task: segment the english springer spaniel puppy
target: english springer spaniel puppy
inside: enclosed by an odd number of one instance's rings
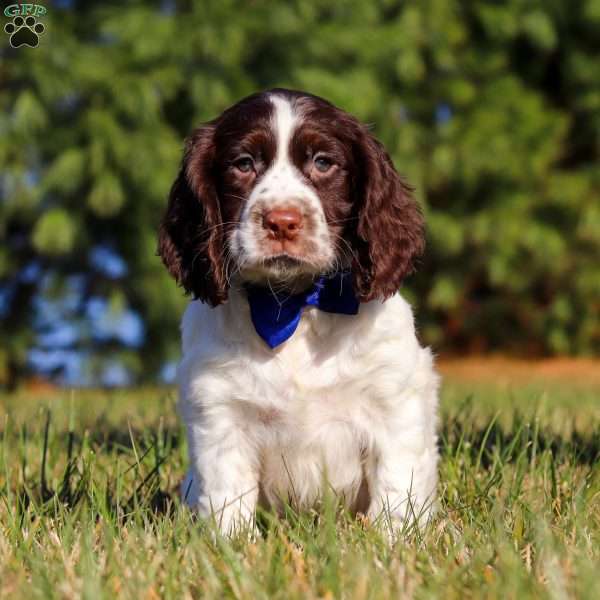
[[[419,346],[410,305],[396,292],[424,246],[422,216],[407,184],[399,177],[386,150],[356,119],[325,100],[304,92],[276,89],[246,97],[210,123],[195,130],[187,142],[181,170],[174,183],[159,234],[159,254],[170,273],[192,298],[182,320],[183,357],[179,367],[180,411],[187,427],[191,467],[181,489],[185,501],[203,517],[214,517],[222,533],[231,534],[254,520],[256,506],[280,509],[287,502],[299,509],[316,507],[326,490],[333,490],[350,511],[363,513],[372,521],[382,516],[396,524],[425,520],[434,503],[438,457],[436,427],[438,381],[430,350]]]

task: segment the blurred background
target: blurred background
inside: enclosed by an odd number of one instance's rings
[[[36,377],[71,385],[123,385],[172,380],[179,350],[178,322],[187,300],[169,277],[156,255],[156,229],[182,153],[184,137],[193,129],[248,93],[275,86],[298,88],[324,96],[369,124],[391,153],[397,167],[415,187],[428,222],[428,248],[417,275],[407,280],[403,291],[414,304],[422,340],[444,356],[495,354],[530,358],[600,353],[600,0],[414,0],[245,0],[127,2],[46,1],[39,46],[11,48],[8,35],[0,30],[0,387],[11,389]],[[13,18],[2,14],[3,26]]]

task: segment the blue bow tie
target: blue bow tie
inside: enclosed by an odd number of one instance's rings
[[[305,306],[314,306],[321,310],[326,312],[350,315],[358,314],[359,304],[353,290],[351,273],[347,272],[342,272],[329,276],[321,276],[310,289],[295,295],[290,295],[284,292],[278,293],[269,288],[250,285],[246,286],[252,321],[258,334],[273,349],[291,337],[297,328],[300,321],[302,310]]]

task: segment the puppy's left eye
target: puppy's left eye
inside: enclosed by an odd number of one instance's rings
[[[322,155],[317,155],[314,159],[314,164],[318,171],[324,173],[330,170],[333,165],[333,161],[326,156]]]

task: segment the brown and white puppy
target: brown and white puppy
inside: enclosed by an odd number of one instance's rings
[[[433,502],[437,477],[436,416],[438,380],[429,350],[418,346],[410,307],[396,292],[424,247],[422,215],[382,145],[353,117],[320,98],[303,92],[277,89],[247,97],[195,132],[187,142],[182,168],[174,184],[159,235],[159,252],[170,273],[194,299],[182,318],[183,358],[179,368],[180,410],[188,429],[191,467],[182,489],[187,502],[203,516],[214,515],[224,533],[252,520],[257,504],[275,507],[288,500],[300,508],[314,506],[326,486],[340,495],[351,510],[360,510],[375,518],[385,510],[396,520],[426,516]],[[354,294],[361,304],[357,315],[337,314],[306,306],[294,335],[273,350],[258,336],[251,319],[246,284],[296,294],[308,289],[319,276],[342,271],[351,273]]]

